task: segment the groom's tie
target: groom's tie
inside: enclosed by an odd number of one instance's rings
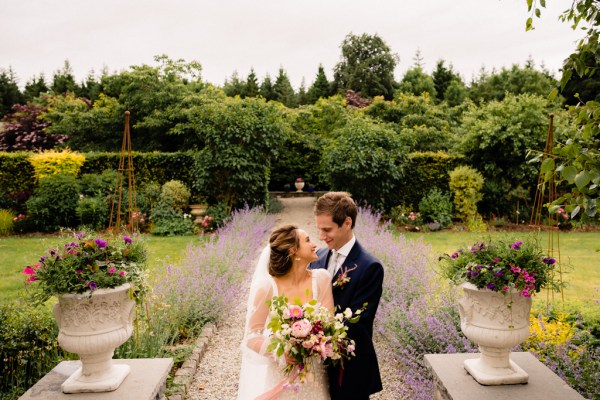
[[[336,250],[332,249],[331,252],[330,258],[328,266],[328,271],[332,277],[334,276],[336,271],[337,271],[337,262],[339,253]]]

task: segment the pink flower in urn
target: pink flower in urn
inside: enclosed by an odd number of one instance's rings
[[[308,319],[303,319],[293,323],[291,327],[292,331],[291,333],[293,337],[299,338],[303,338],[307,336],[311,331],[312,330],[312,326]]]

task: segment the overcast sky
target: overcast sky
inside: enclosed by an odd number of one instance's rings
[[[574,50],[576,40],[584,35],[580,32],[573,32],[566,23],[558,22],[558,15],[571,4],[570,0],[549,0],[541,20],[535,20],[536,30],[525,33],[525,21],[528,16],[525,0],[239,0],[105,0],[95,1],[73,0],[0,0],[0,69],[12,68],[18,77],[20,86],[42,72],[50,82],[54,72],[62,68],[65,60],[69,60],[77,80],[81,82],[92,69],[97,75],[105,67],[112,73],[127,69],[132,65],[155,65],[154,55],[165,54],[171,58],[202,63],[202,79],[220,86],[235,70],[244,80],[253,66],[261,82],[267,73],[273,78],[283,66],[296,90],[304,77],[307,88],[313,81],[321,62],[329,80],[333,78],[333,68],[340,60],[340,45],[347,34],[378,34],[401,59],[394,74],[398,81],[413,64],[416,51],[420,50],[426,72],[432,72],[438,59],[445,59],[468,83],[484,66],[488,71],[517,64],[523,65],[529,57],[557,75],[563,60]]]

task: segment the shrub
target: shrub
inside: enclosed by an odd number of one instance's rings
[[[448,227],[452,221],[452,204],[449,193],[443,193],[439,188],[434,188],[419,202],[419,211],[424,222],[438,222],[443,227]]]
[[[0,209],[0,235],[9,235],[12,233],[13,229],[15,216],[13,212],[9,210]]]
[[[53,368],[66,356],[58,346],[56,338],[58,333],[54,318],[50,312],[44,308],[25,307],[21,304],[5,304],[0,307],[0,360],[0,394],[11,394],[16,398],[41,378]]]
[[[325,182],[331,185],[331,190],[340,190],[350,192],[358,202],[369,205],[379,210],[388,210],[394,205],[398,204],[398,194],[402,189],[399,183],[404,174],[407,155],[405,150],[394,131],[388,128],[364,119],[355,119],[342,128],[334,132],[337,138],[330,146],[323,149],[322,168],[324,174]],[[377,181],[377,185],[372,184]]]
[[[466,227],[469,232],[485,232],[488,230],[488,226],[481,216],[478,214],[475,215],[467,217],[466,223]]]
[[[81,193],[85,196],[91,196],[106,197],[114,193],[114,189],[117,178],[117,172],[113,170],[110,169],[102,171],[101,173],[88,173],[81,175],[80,180]]]
[[[190,235],[194,233],[195,226],[191,216],[188,216],[176,211],[173,207],[161,201],[154,208],[151,215],[151,220],[152,224],[151,233],[160,236],[171,236]]]
[[[63,227],[76,227],[78,222],[76,211],[79,198],[79,184],[76,178],[71,175],[60,175],[53,175],[41,180],[40,184],[26,204],[27,208],[27,213],[30,217],[30,221],[37,230],[47,232],[55,231]]]
[[[447,188],[449,176],[449,172],[462,163],[464,163],[464,157],[460,155],[452,155],[442,152],[426,152],[424,153],[410,153],[408,157],[408,162],[406,168],[408,172],[398,186],[401,188],[410,188],[410,190],[400,190],[398,194],[398,199],[396,204],[403,204],[409,207],[416,209],[421,199],[434,187],[443,188]]]
[[[157,204],[159,200],[161,192],[161,185],[155,182],[151,182],[142,186],[140,190],[141,195],[144,197],[147,203],[147,207],[146,212],[151,212],[151,211],[155,204]]]
[[[85,197],[78,202],[76,211],[80,224],[92,230],[101,230],[107,227],[110,212],[106,197]]]
[[[477,213],[477,203],[483,198],[481,191],[484,181],[483,176],[476,170],[467,166],[461,166],[454,169],[450,174],[450,188],[454,195],[455,212],[463,219],[470,216],[475,216]]]
[[[221,227],[225,225],[231,216],[228,210],[226,202],[220,202],[215,204],[208,207],[205,215],[213,218],[213,222],[216,227]]]
[[[187,210],[190,197],[190,192],[186,186],[180,181],[176,180],[172,180],[165,183],[162,187],[160,196],[159,201],[163,203],[172,207],[176,212],[181,213]]]
[[[40,180],[48,176],[60,174],[77,176],[82,165],[84,164],[85,158],[81,153],[73,152],[67,149],[59,152],[52,150],[34,154],[29,157],[29,161],[32,165],[34,169],[36,179]]]

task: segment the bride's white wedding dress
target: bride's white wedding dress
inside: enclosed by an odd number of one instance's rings
[[[251,400],[268,392],[280,384],[286,376],[281,372],[286,362],[281,358],[275,358],[272,354],[265,351],[269,343],[269,331],[266,327],[269,319],[269,310],[266,302],[279,294],[275,280],[269,276],[260,260],[253,278],[250,292],[244,337],[242,344],[242,364],[238,392],[238,400]],[[330,400],[326,370],[322,363],[313,363],[312,372],[305,383],[301,384],[297,389],[287,388],[276,398],[282,400]],[[312,277],[312,291],[313,299],[320,303],[332,303],[332,299],[323,299],[324,295],[327,291],[327,285],[331,286],[331,277],[325,269],[310,270]],[[268,261],[268,247],[261,256],[262,263],[268,262],[263,259],[264,256]]]

